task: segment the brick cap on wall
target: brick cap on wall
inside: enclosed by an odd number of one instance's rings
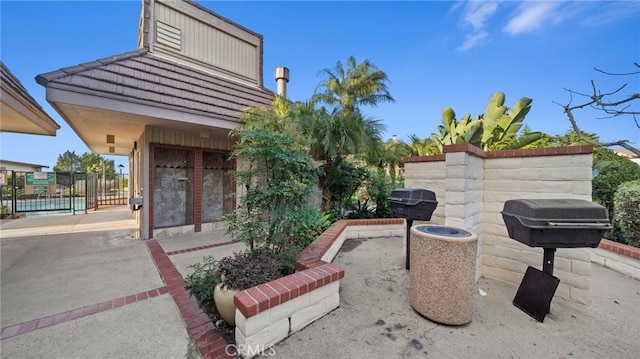
[[[370,219],[340,220],[336,222],[320,236],[299,255],[295,265],[298,272],[248,289],[237,293],[234,297],[234,302],[238,310],[247,318],[254,316],[259,313],[323,286],[342,279],[345,273],[343,268],[337,265],[323,261],[322,257],[339,237],[347,226],[393,224],[404,224],[404,218],[389,218],[387,219]]]
[[[237,293],[234,297],[234,303],[239,311],[247,318],[254,316],[273,307],[305,294],[317,288],[323,287],[344,277],[344,269],[332,263],[326,263],[316,267],[304,270],[248,289]]]
[[[602,239],[599,245],[599,248],[605,249],[622,255],[640,260],[640,248],[634,247],[606,239]]]
[[[504,150],[492,151],[486,152],[479,148],[467,143],[462,144],[448,145],[443,146],[443,153],[465,152],[478,157],[487,159],[496,158],[532,157],[543,156],[566,155],[585,154],[589,154],[593,153],[594,146],[590,145],[582,145],[562,147],[537,148],[527,149]],[[445,161],[445,154],[430,156],[413,156],[404,158],[405,163]]]

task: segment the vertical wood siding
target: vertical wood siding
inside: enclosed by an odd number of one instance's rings
[[[258,47],[230,34],[160,3],[156,3],[155,8],[156,32],[159,21],[181,30],[181,47],[180,51],[168,46],[164,49],[175,51],[180,54],[245,77],[258,80],[259,58],[259,51]],[[156,43],[161,45],[156,37]]]

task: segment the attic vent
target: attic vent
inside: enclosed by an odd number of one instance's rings
[[[160,44],[168,46],[179,51],[181,50],[181,30],[179,29],[159,21],[156,21],[156,41]]]

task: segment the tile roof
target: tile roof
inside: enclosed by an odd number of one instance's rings
[[[35,80],[42,86],[60,85],[74,87],[89,91],[97,91],[102,95],[127,101],[166,107],[182,111],[231,120],[238,121],[241,111],[250,106],[271,106],[274,95],[272,91],[256,86],[251,86],[172,61],[150,53],[145,49],[138,50],[38,75]]]
[[[0,81],[10,87],[15,91],[17,95],[21,97],[28,102],[37,109],[40,113],[40,115],[46,118],[52,122],[57,129],[61,128],[44,110],[25,88],[19,80],[9,69],[4,63],[0,61]]]

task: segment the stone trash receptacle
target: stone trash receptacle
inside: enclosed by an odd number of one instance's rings
[[[472,318],[477,249],[477,235],[467,231],[457,228],[433,225],[418,225],[411,228],[410,259],[411,264],[410,273],[410,303],[415,310],[428,319],[440,323],[450,325],[462,325],[470,322]]]

